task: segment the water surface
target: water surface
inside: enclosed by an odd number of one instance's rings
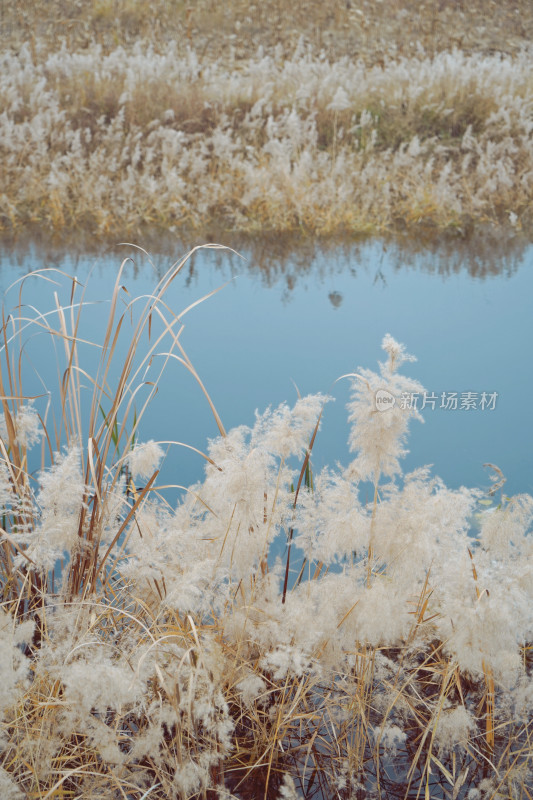
[[[167,298],[176,312],[228,281],[224,288],[189,313],[181,340],[208,389],[226,428],[253,423],[255,409],[295,400],[299,393],[321,392],[333,394],[337,402],[328,405],[314,452],[314,467],[348,461],[345,403],[349,396],[349,382],[335,379],[362,366],[374,369],[384,357],[380,347],[383,336],[389,332],[419,359],[403,369],[439,399],[422,410],[426,424],[412,423],[406,471],[427,464],[451,487],[490,485],[486,461],[496,464],[507,477],[506,493],[533,492],[532,412],[533,382],[531,351],[533,340],[533,246],[463,247],[420,248],[415,252],[379,241],[321,249],[308,245],[289,255],[281,241],[254,247],[241,246],[245,261],[229,253],[199,250],[181,272]],[[100,255],[56,253],[31,245],[22,250],[5,250],[0,263],[0,281],[4,290],[17,278],[32,269],[53,266],[88,282],[88,297],[107,299],[123,257],[133,256],[123,281],[130,295],[151,293],[159,275],[187,250],[184,244],[149,259],[132,247],[116,247]],[[205,450],[206,439],[218,433],[208,406],[190,375],[173,363],[144,423],[142,439],[180,440]],[[202,477],[203,461],[191,452],[173,449],[166,462],[165,479],[185,486]],[[23,297],[43,310],[52,307],[52,288],[32,280],[26,283]],[[105,303],[90,307],[90,337],[99,338],[109,310]],[[477,408],[440,408],[442,397],[457,393],[458,401],[469,391]],[[497,395],[494,407],[480,408],[482,394]],[[46,347],[38,357],[42,376],[48,368]],[[8,307],[17,301],[12,289],[5,300]]]

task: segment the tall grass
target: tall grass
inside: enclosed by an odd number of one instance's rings
[[[184,313],[177,314],[168,304],[167,291],[187,260],[173,266],[148,298],[130,298],[120,272],[109,302],[109,320],[98,343],[84,338],[85,287],[53,271],[39,271],[25,280],[63,283],[46,312],[24,304],[24,280],[14,309],[3,313],[0,393],[2,397],[0,491],[2,507],[0,636],[2,721],[0,787],[3,798],[214,798],[379,797],[528,798],[532,777],[532,497],[507,498],[496,483],[491,498],[469,489],[449,490],[425,468],[404,476],[400,467],[409,423],[416,413],[398,403],[383,414],[376,410],[375,391],[385,389],[396,397],[424,389],[399,371],[409,354],[387,334],[382,343],[387,355],[377,374],[365,368],[350,374],[349,441],[355,457],[348,467],[312,474],[312,453],[320,444],[319,423],[328,397],[317,394],[257,415],[256,425],[226,432],[205,387],[180,342]],[[217,422],[220,436],[207,444],[204,480],[187,488],[176,508],[165,502],[159,471],[165,448],[184,445],[148,441],[150,400],[171,360],[192,373]],[[42,336],[55,361],[56,384],[30,356]],[[279,540],[292,542],[281,560],[271,556]]]
[[[475,224],[505,224],[511,229],[531,229],[533,87],[530,50],[526,48],[514,56],[469,54],[456,50],[431,56],[395,57],[373,66],[348,58],[329,62],[302,46],[289,58],[259,53],[242,61],[214,62],[194,50],[171,43],[160,52],[142,41],[127,49],[118,46],[107,53],[97,44],[72,52],[64,48],[54,53],[37,41],[1,55],[0,102],[0,145],[3,167],[0,194],[0,230],[15,231],[37,225],[58,231],[82,229],[104,235],[153,226],[185,231],[213,225],[238,231],[304,231],[318,234],[379,232],[406,229],[467,231]]]

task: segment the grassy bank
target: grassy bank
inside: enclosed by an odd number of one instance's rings
[[[532,153],[533,75],[530,45],[533,17],[531,3],[410,3],[305,3],[217,4],[204,0],[189,6],[179,2],[149,4],[136,0],[54,3],[23,2],[2,7],[3,49],[0,84],[0,229],[7,233],[37,226],[59,233],[83,230],[101,236],[119,236],[148,227],[200,231],[212,226],[232,231],[294,231],[324,235],[425,229],[470,231],[476,225],[507,225],[530,232],[532,220]]]
[[[500,472],[488,496],[473,489],[450,490],[425,468],[405,476],[400,466],[409,425],[419,414],[399,399],[424,389],[402,373],[409,356],[390,335],[382,340],[386,358],[377,373],[363,368],[344,377],[352,382],[347,434],[354,457],[350,464],[316,474],[309,468],[320,441],[319,423],[328,398],[318,394],[258,415],[254,426],[226,431],[180,340],[182,320],[165,301],[166,292],[187,262],[186,258],[167,273],[150,297],[132,298],[123,289],[126,277],[119,273],[111,297],[109,319],[97,343],[83,339],[84,287],[51,269],[21,280],[2,328],[0,448],[0,589],[1,688],[0,793],[8,800],[26,797],[140,800],[352,798],[455,798],[459,800],[527,800],[532,779],[532,497],[506,498]],[[150,441],[149,400],[160,387],[162,370],[174,364],[192,372],[215,417],[221,435],[206,446],[204,480],[186,488],[178,507],[169,506],[159,483],[165,451],[183,444]],[[53,278],[54,301],[41,311],[25,303],[25,280],[41,282],[44,297]],[[376,410],[376,391],[399,400],[385,411]],[[48,366],[37,355],[43,341],[54,362]],[[281,561],[270,557],[280,540],[286,546]],[[42,391],[29,393],[37,375]]]
[[[6,232],[37,224],[55,230],[83,228],[103,235],[138,230],[144,225],[201,229],[210,224],[245,231],[300,231],[318,234],[377,232],[417,227],[467,230],[477,223],[504,224],[530,229],[533,176],[532,118],[533,78],[530,50],[514,56],[447,53],[389,61],[373,67],[348,59],[332,63],[300,50],[289,61],[273,54],[221,66],[173,43],[161,54],[143,44],[104,53],[97,45],[81,51],[51,53],[37,44],[3,55],[0,88],[0,145],[3,161],[0,206],[0,225]]]

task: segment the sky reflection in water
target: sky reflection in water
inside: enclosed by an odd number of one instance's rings
[[[188,313],[181,341],[209,391],[226,428],[253,423],[255,409],[295,400],[298,393],[322,392],[332,394],[337,401],[327,406],[313,456],[314,467],[349,461],[345,404],[349,395],[349,382],[335,379],[360,367],[375,369],[384,356],[380,346],[384,333],[390,333],[419,359],[403,368],[438,399],[422,411],[426,424],[412,422],[405,471],[427,464],[450,486],[489,486],[489,471],[482,466],[486,461],[496,464],[507,477],[506,493],[533,492],[532,408],[533,388],[531,353],[533,342],[533,250],[532,246],[460,248],[420,248],[418,253],[378,241],[356,245],[318,248],[309,242],[292,254],[279,239],[250,247],[240,242],[246,262],[229,253],[201,250],[184,268],[167,298],[176,312],[229,280],[229,285]],[[182,244],[171,254],[153,256],[153,267],[141,253],[130,248],[115,248],[102,256],[55,253],[31,246],[17,252],[6,248],[0,261],[2,290],[20,275],[36,267],[55,266],[84,280],[92,267],[89,297],[107,298],[122,258],[131,253],[136,263],[127,268],[124,282],[131,296],[152,291],[157,279],[188,247]],[[142,428],[142,439],[179,440],[205,450],[206,439],[218,433],[209,408],[192,378],[175,364],[171,366]],[[202,477],[203,461],[190,451],[174,448],[168,455],[163,480],[186,486]],[[452,393],[474,392],[477,409],[440,409],[443,392],[447,401]],[[53,307],[41,283],[30,282],[24,296],[41,309]],[[98,339],[108,313],[106,303],[90,308],[91,337]],[[481,393],[497,393],[496,408],[480,410]],[[11,290],[8,308],[17,300]]]

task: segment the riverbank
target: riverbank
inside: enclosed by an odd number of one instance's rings
[[[297,8],[289,21],[284,4],[273,4],[266,22],[264,9],[236,16],[237,3],[217,13],[205,2],[185,11],[178,2],[155,8],[150,28],[142,2],[99,3],[77,5],[63,18],[60,4],[48,4],[46,20],[38,4],[26,3],[17,20],[4,8],[1,27],[5,33],[0,84],[0,148],[3,166],[0,181],[0,231],[11,233],[37,226],[60,234],[81,230],[99,238],[123,236],[150,226],[166,230],[205,232],[211,225],[228,232],[296,232],[321,236],[452,230],[464,234],[481,224],[530,231],[532,222],[533,162],[533,68],[527,37],[533,15],[528,4],[503,4],[489,26],[480,24],[482,8],[430,4],[417,15],[405,2],[380,22],[380,4],[334,5],[327,11],[312,7],[304,24],[303,9]],[[314,37],[309,32],[314,13],[321,34]],[[461,35],[453,35],[453,20],[461,23]],[[233,20],[234,32],[225,37],[225,29]]]
[[[87,229],[99,235],[137,230],[144,225],[201,229],[213,223],[229,231],[303,231],[318,235],[338,233],[377,233],[404,228],[467,229],[479,222],[530,227],[533,178],[532,120],[533,76],[529,51],[513,57],[468,55],[458,52],[394,61],[370,68],[347,60],[331,63],[302,51],[289,61],[261,55],[229,68],[204,62],[193,49],[183,52],[174,44],[162,55],[140,42],[130,51],[118,47],[107,55],[96,45],[82,52],[50,54],[26,46],[17,54],[4,54],[2,61],[0,136],[3,154],[3,176],[0,209],[3,231],[38,224],[50,229]]]

